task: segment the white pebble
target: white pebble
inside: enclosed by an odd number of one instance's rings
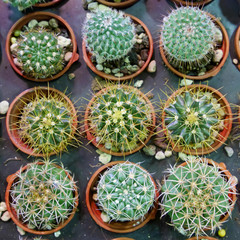
[[[216,31],[214,37],[215,41],[219,44],[221,44],[223,40],[223,36],[222,31],[218,28],[216,28]]]
[[[223,56],[223,51],[220,49],[218,49],[214,51],[213,60],[213,62],[217,63],[220,62]]]
[[[158,151],[155,156],[155,159],[160,160],[165,159],[165,153],[164,155],[163,151]]]
[[[138,37],[140,39],[141,39],[145,36],[147,35],[145,33],[141,33]]]
[[[0,212],[3,212],[7,210],[6,203],[5,202],[1,202],[0,205]]]
[[[71,43],[71,39],[63,37],[64,36],[58,36],[58,44],[63,47],[66,47],[70,45]]]
[[[110,154],[104,153],[99,156],[99,161],[104,164],[106,164],[111,161],[111,157],[112,157]]]
[[[235,58],[234,57],[233,62],[236,66],[238,64],[238,60]]]
[[[23,66],[23,64],[19,62],[17,58],[14,58],[13,61],[16,66],[21,67]]]
[[[172,156],[172,151],[168,150],[166,150],[165,153],[164,153],[166,157],[168,157]]]
[[[61,232],[59,231],[55,232],[54,235],[55,237],[59,237],[61,234]]]
[[[98,200],[98,196],[96,192],[95,195],[94,193],[92,197],[94,201],[97,201]]]
[[[186,79],[182,79],[180,83],[180,86],[184,86],[191,85],[193,82],[193,80]]]
[[[9,103],[8,102],[4,100],[5,101],[0,102],[0,114],[6,114],[9,108]],[[1,204],[0,206],[1,208]]]
[[[153,60],[149,63],[147,70],[148,72],[152,73],[156,72],[156,62],[157,61]]]
[[[5,222],[9,220],[10,219],[10,215],[8,211],[7,211],[5,212],[4,212],[1,218],[1,220]]]
[[[105,213],[103,212],[101,213],[101,217],[103,221],[104,222],[109,222],[110,221],[110,217]]]
[[[140,44],[142,43],[142,39],[136,39],[136,41],[139,45]]]
[[[233,153],[234,155],[234,150],[230,147],[226,147],[228,146],[224,147],[225,150],[228,156],[228,157],[232,157]]]
[[[139,80],[135,82],[134,87],[140,88],[142,85],[144,81],[143,80]]]
[[[68,52],[66,53],[64,58],[66,62],[70,61],[71,57],[72,59],[72,55],[73,53],[72,52]]]
[[[17,230],[21,236],[25,235],[25,231],[23,229],[18,226],[17,225]]]
[[[16,53],[18,48],[18,44],[17,43],[13,43],[10,47],[11,54],[12,53]]]

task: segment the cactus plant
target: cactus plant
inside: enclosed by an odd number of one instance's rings
[[[167,170],[168,176],[164,179],[164,183],[161,190],[162,202],[161,200],[162,213],[162,217],[167,214],[171,217],[171,223],[180,233],[189,236],[196,234],[196,236],[202,235],[206,235],[205,231],[209,229],[214,233],[216,229],[221,227],[222,222],[227,219],[222,219],[226,214],[230,215],[235,202],[236,192],[234,177],[225,169],[221,169],[220,165],[206,159],[198,159],[194,160],[190,160],[186,162],[178,167],[174,166]],[[229,173],[229,176],[225,174]]]
[[[75,183],[68,170],[64,169],[63,165],[60,167],[50,162],[37,162],[28,164],[23,170],[18,171],[12,184],[10,191],[11,206],[16,212],[15,216],[30,229],[41,230],[49,230],[54,229],[63,224],[68,219],[70,215],[76,211],[78,197]]]
[[[110,218],[110,220],[121,221],[121,222],[126,221],[140,220],[143,219],[153,205],[155,197],[155,187],[151,178],[148,172],[137,165],[127,162],[115,165],[106,171],[105,171],[100,180],[97,186],[97,195],[98,203],[103,212],[105,212]]]
[[[23,11],[23,10],[33,6],[34,5],[42,1],[43,0],[4,0],[4,2],[9,3],[15,7],[19,7],[18,8],[19,11]]]
[[[145,142],[150,136],[155,123],[154,111],[150,101],[138,90],[132,87],[122,85],[122,86],[115,85],[104,89],[94,96],[89,105],[86,112],[85,117],[86,118],[85,127],[89,127],[97,146],[102,145],[111,153],[122,152],[120,153],[129,152],[133,152],[141,144]]]

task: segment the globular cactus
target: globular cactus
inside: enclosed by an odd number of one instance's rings
[[[153,111],[150,105],[152,103],[146,101],[140,91],[132,87],[116,86],[108,87],[100,94],[95,97],[90,109],[90,113],[88,117],[88,120],[94,136],[99,144],[104,144],[106,149],[108,149],[113,152],[122,152],[131,151],[138,147],[138,145],[144,142],[148,137],[153,127],[153,116],[152,118]]]
[[[45,162],[41,165],[34,163],[28,164],[26,170],[19,172],[15,181],[14,182],[10,191],[11,201],[11,207],[13,207],[16,212],[18,219],[25,224],[31,229],[42,230],[50,230],[55,228],[68,219],[70,215],[77,206],[76,200],[78,197],[76,194],[76,186],[74,180],[68,176],[69,172],[62,165],[60,169],[54,164],[50,162]]]
[[[214,37],[215,33],[217,30],[215,25],[211,19],[211,17],[205,12],[196,7],[191,7],[181,7],[176,9],[171,12],[168,16],[164,17],[161,32],[161,39],[163,48],[167,58],[170,64],[181,71],[192,70],[204,67],[212,60],[214,48],[216,41]]]
[[[137,165],[131,163],[125,162],[127,163],[117,164],[109,169],[102,175],[100,180],[97,186],[97,195],[98,203],[103,212],[107,214],[110,218],[110,220],[121,221],[128,221],[139,220],[143,219],[153,205],[155,197],[155,187],[151,178],[148,172]]]
[[[22,11],[27,8],[31,7],[36,4],[40,2],[42,0],[4,0],[4,2],[9,3],[15,7],[18,7],[18,10],[21,11]]]
[[[234,177],[226,178],[225,171],[216,166],[214,162],[209,165],[206,159],[187,160],[186,166],[172,167],[167,170],[168,175],[165,178],[161,191],[162,191],[161,195],[162,199],[161,203],[162,211],[162,217],[167,214],[171,217],[171,224],[181,233],[188,236],[195,234],[197,236],[202,235],[206,235],[205,231],[209,229],[214,233],[216,229],[221,227],[222,224],[221,219],[227,212],[230,216],[234,203],[235,203],[229,194],[236,194],[235,183]]]
[[[164,122],[168,133],[168,137],[180,146],[186,149],[194,149],[206,147],[211,145],[217,138],[219,133],[224,127],[224,120],[225,112],[224,110],[216,98],[214,97],[212,93],[205,89],[197,88],[191,88],[189,89],[184,89],[171,99],[170,103],[164,108],[165,118]]]
[[[99,63],[106,61],[118,60],[127,55],[129,51],[133,48],[135,41],[135,28],[129,16],[124,16],[124,12],[109,9],[105,11],[98,11],[95,13],[91,13],[86,19],[83,28],[83,36],[86,42],[86,46],[90,52],[94,55]]]
[[[37,79],[42,79],[50,77],[56,74],[61,71],[64,67],[64,53],[65,51],[63,47],[58,44],[57,36],[53,33],[48,31],[45,29],[39,29],[38,31],[34,30],[30,31],[24,31],[18,39],[17,42],[17,57],[18,61],[22,67],[22,71],[28,76]]]

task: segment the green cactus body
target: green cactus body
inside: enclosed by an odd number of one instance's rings
[[[172,225],[182,234],[190,236],[194,234],[197,236],[202,235],[206,235],[205,231],[210,228],[212,232],[221,227],[221,223],[220,221],[221,217],[227,213],[231,215],[231,209],[234,204],[233,200],[229,197],[229,193],[233,192],[235,187],[233,183],[234,182],[232,178],[226,180],[224,170],[221,169],[213,163],[213,165],[209,165],[206,159],[198,159],[196,160],[188,160],[186,166],[172,167],[166,171],[170,174],[166,178],[162,187],[162,197],[161,206],[163,211],[162,216],[168,214],[171,218]]]
[[[162,26],[161,37],[162,45],[166,54],[167,58],[171,65],[177,68],[182,71],[185,70],[194,70],[206,66],[211,60],[213,56],[213,52],[216,42],[214,36],[216,31],[216,27],[211,19],[211,17],[205,12],[196,7],[181,7],[173,11],[169,15],[164,17]]]
[[[21,11],[22,11],[27,8],[31,7],[36,4],[42,1],[40,0],[4,0],[4,2],[9,3],[15,7],[18,7],[18,10]]]
[[[15,210],[17,214],[17,217],[31,229],[44,230],[50,230],[55,228],[66,220],[76,206],[76,201],[77,197],[75,192],[76,188],[74,181],[68,177],[69,172],[63,168],[59,168],[54,164],[46,162],[44,164],[40,165],[36,163],[32,163],[28,164],[26,170],[17,174],[17,177],[10,191],[11,200],[11,205]]]
[[[131,151],[138,147],[139,143],[143,143],[148,137],[153,126],[152,112],[151,103],[145,100],[138,89],[120,86],[114,86],[105,89],[101,94],[97,94],[90,108],[89,122],[93,133],[98,144],[104,144],[106,149],[108,149],[114,152],[122,152]]]
[[[18,61],[22,64],[22,69],[25,74],[30,77],[36,78],[36,79],[40,78],[41,79],[50,77],[56,74],[61,71],[64,67],[64,48],[57,44],[59,43],[55,34],[44,29],[38,29],[40,30],[27,31],[23,32],[17,43],[18,47],[17,53],[17,57]]]
[[[131,221],[136,220],[143,219],[149,210],[153,206],[155,195],[155,187],[151,178],[148,172],[137,165],[125,162],[127,163],[117,164],[106,171],[102,176],[97,186],[97,191],[98,201],[99,205],[104,212],[109,216],[111,220],[122,221]]]
[[[124,12],[109,9],[104,11],[98,11],[95,13],[91,13],[90,17],[86,18],[83,28],[83,35],[86,42],[86,46],[91,53],[96,56],[98,62],[117,60],[127,55],[130,50],[132,49],[135,42],[135,27],[131,21],[130,17],[124,16]]]
[[[168,106],[164,107],[165,117],[165,123],[168,133],[169,137],[180,146],[190,149],[201,148],[211,145],[216,139],[218,134],[221,129],[223,122],[223,118],[221,105],[217,101],[210,92],[205,91],[198,89],[192,88],[194,89],[184,90],[182,91],[172,99]]]

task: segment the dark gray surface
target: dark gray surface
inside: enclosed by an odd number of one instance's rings
[[[156,219],[148,223],[145,227],[132,233],[126,234],[117,234],[106,231],[95,224],[88,212],[85,203],[85,192],[87,183],[90,177],[97,168],[92,166],[98,164],[98,159],[95,146],[87,145],[88,152],[85,148],[70,148],[68,153],[63,154],[61,160],[67,168],[73,172],[79,188],[80,198],[79,210],[72,221],[61,232],[61,236],[57,239],[78,239],[99,240],[110,239],[123,236],[131,237],[137,240],[156,240],[187,239],[179,234],[166,224],[167,218],[160,220],[158,212]],[[164,83],[168,79],[168,85],[176,89],[180,79],[165,68],[160,57],[158,46],[159,26],[163,17],[173,5],[169,2],[165,0],[141,0],[125,11],[139,18],[147,25],[151,32],[154,39],[154,54],[153,58],[157,61],[157,72],[153,74],[145,72],[135,79],[144,79],[142,91],[147,92],[152,89],[155,96],[154,100],[157,101],[157,94],[165,98],[159,89],[168,90]],[[50,11],[60,15],[69,23],[74,30],[79,48],[80,58],[79,62],[75,63],[68,72],[62,77],[50,83],[49,85],[63,91],[67,88],[67,93],[72,93],[72,100],[75,101],[82,97],[89,99],[91,98],[91,84],[94,74],[86,66],[83,60],[81,50],[81,33],[82,23],[86,13],[82,7],[81,0],[69,0],[58,6],[53,9],[45,9],[45,11]],[[226,28],[230,39],[230,54],[223,68],[217,76],[209,80],[208,84],[213,87],[218,88],[222,87],[221,92],[227,95],[227,99],[232,103],[239,104],[238,95],[240,91],[239,83],[240,79],[240,74],[236,68],[232,63],[232,59],[235,55],[233,44],[234,33],[238,24],[240,23],[238,0],[215,0],[204,8],[215,16],[220,17],[223,24]],[[46,87],[47,83],[40,84],[25,80],[19,77],[12,69],[7,59],[5,52],[5,39],[8,31],[14,22],[24,15],[15,9],[0,1],[0,42],[1,46],[0,57],[0,101],[6,99],[11,102],[15,96],[28,88],[41,85]],[[5,117],[0,122],[0,200],[4,200],[6,184],[6,177],[18,170],[21,165],[34,160],[33,158],[29,158],[14,147],[7,136],[5,125]],[[160,161],[155,160],[154,157],[146,157],[141,151],[128,157],[125,159],[135,162],[142,162],[142,166],[152,173],[155,179],[161,179],[164,171],[170,164],[174,164],[176,160],[176,156]],[[233,175],[240,179],[240,175],[238,169],[240,166],[238,155],[239,149],[238,142],[233,143],[227,142],[236,149],[232,158],[228,158],[222,146],[217,152],[207,156],[218,162],[224,162]],[[240,239],[240,230],[239,201],[238,201],[233,212],[233,217],[223,226],[227,231],[227,236],[222,239],[236,240]],[[18,239],[18,234],[15,226],[12,221],[6,223],[0,222],[0,240],[14,239]],[[14,157],[20,158],[24,161],[11,161],[5,167],[4,160]],[[85,107],[86,101],[81,99],[75,104],[80,107]],[[76,74],[75,80],[68,80],[67,74],[72,72]],[[113,160],[119,160],[123,158],[114,157]],[[54,239],[54,236],[50,234],[49,239]],[[85,145],[87,141],[83,139]]]

